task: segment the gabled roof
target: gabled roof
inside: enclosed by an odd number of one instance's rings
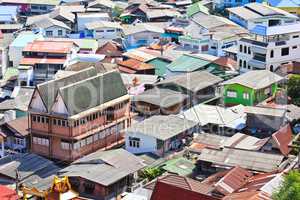
[[[188,17],[190,17],[199,12],[201,12],[205,14],[209,15],[209,9],[205,6],[201,3],[203,2],[197,2],[187,7],[187,10],[186,10]]]
[[[283,78],[274,73],[269,71],[270,70],[252,70],[238,76],[222,83],[222,85],[238,84],[249,88],[258,89],[266,88],[267,87],[282,80],[283,80]]]
[[[76,177],[80,177],[84,179],[92,181],[96,183],[104,186],[108,186],[113,184],[129,175],[134,173],[140,170],[146,166],[143,162],[143,160],[136,156],[121,148],[113,150],[105,151],[100,150],[86,156],[75,161],[70,165],[60,171],[61,176]]]
[[[217,84],[223,81],[223,79],[208,72],[204,71],[196,71],[191,73],[178,75],[173,76],[162,81],[156,85],[164,87],[162,86],[169,84],[174,84],[187,89],[188,90],[195,92]]]
[[[226,175],[219,180],[219,181],[214,184],[216,190],[221,193],[221,194],[226,195],[230,194],[236,191],[246,184],[248,180],[252,175],[252,173],[238,166],[234,167],[226,173]]]
[[[147,90],[144,92],[138,95],[132,97],[132,101],[135,102],[143,102],[148,103],[153,105],[158,106],[162,108],[168,108],[184,102],[184,100],[188,98],[188,96],[183,94],[179,92],[168,89],[164,89],[155,87],[155,88]]]
[[[231,70],[233,71],[238,69],[237,62],[231,58],[229,57],[221,57],[216,60],[212,62],[218,65],[222,68],[224,68],[224,70]]]
[[[204,69],[204,67],[208,66],[212,61],[205,59],[202,58],[196,55],[186,54],[185,54],[181,56],[167,66],[168,69],[173,72],[192,72],[200,69]]]
[[[289,147],[289,143],[293,140],[292,130],[290,125],[288,124],[287,124],[279,130],[273,134],[272,133],[272,138],[280,151],[284,156],[288,156],[288,155],[291,150]]]
[[[36,87],[43,101],[48,112],[50,112],[56,96],[58,91],[60,88],[77,82],[88,78],[97,75],[97,70],[93,67],[86,69],[75,73],[69,76],[64,77],[59,79],[53,80],[46,82],[40,84]]]
[[[243,106],[242,105],[231,108],[225,108],[218,106],[199,104],[185,111],[184,111],[183,115],[188,119],[194,121],[198,123],[202,126],[204,126],[208,124],[216,124],[216,125],[228,127],[233,128],[240,129],[239,124],[242,124],[246,122],[243,119],[244,114],[243,110]],[[241,107],[241,110],[237,110],[234,108],[239,108],[237,107]]]
[[[50,18],[44,18],[34,23],[35,26],[39,28],[45,28],[43,29],[49,28],[55,26],[56,26],[67,29],[67,30],[71,30],[71,28],[69,27],[64,23],[60,21]]]
[[[10,155],[0,159],[0,174],[13,180],[17,179],[16,178],[16,174],[15,170],[18,170],[19,176],[19,181],[23,181],[30,177],[35,175],[39,175],[41,177],[47,177],[47,175],[51,175],[56,173],[57,172],[59,168],[51,161],[41,156],[35,154],[27,153],[25,154],[20,154]]]
[[[151,200],[164,200],[168,199],[177,200],[217,200],[217,198],[212,197],[208,195],[202,194],[199,192],[201,189],[201,183],[198,182],[194,180],[184,177],[173,175],[166,175],[168,176],[157,180],[154,190],[151,197]]]
[[[268,4],[256,3],[249,3],[244,6],[238,7],[228,8],[227,10],[232,13],[242,18],[247,20],[251,19],[255,19],[265,17],[273,17],[271,16],[277,17],[279,16],[291,18],[298,19],[298,17],[287,12],[283,10],[278,9],[267,5]]]
[[[17,119],[6,122],[4,125],[1,126],[4,126],[14,133],[17,136],[21,136],[25,137],[29,134],[28,125],[28,118],[26,117],[20,117],[22,118],[17,118]]]
[[[103,7],[111,8],[111,9],[115,7],[115,3],[113,1],[109,0],[93,0],[95,1],[91,1],[88,5],[88,8],[100,6],[105,6]]]
[[[135,23],[137,24],[125,26],[124,28],[124,32],[125,36],[126,36],[138,33],[145,32],[163,33],[164,33],[164,29],[152,23],[153,24],[145,23]]]
[[[127,95],[127,90],[122,80],[119,72],[112,71],[85,79],[60,88],[59,90],[59,94],[62,98],[65,104],[68,111],[69,115],[73,116],[87,110],[113,100]]]
[[[164,141],[184,132],[196,126],[197,125],[196,123],[179,117],[174,115],[156,115],[149,118],[148,118],[141,122],[133,124],[130,128],[127,129],[127,133],[131,133],[136,134],[134,133],[150,136],[158,139]]]

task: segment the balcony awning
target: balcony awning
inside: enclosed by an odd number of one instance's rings
[[[263,62],[252,59],[253,60],[250,60],[248,64],[253,68],[261,69],[265,69],[266,67],[265,63]]]

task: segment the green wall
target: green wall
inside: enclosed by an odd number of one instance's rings
[[[268,98],[268,94],[267,96],[264,92],[266,88],[259,90],[255,90],[251,88],[246,87],[238,84],[233,84],[229,85],[226,85],[225,84],[223,93],[224,99],[224,103],[227,104],[234,104],[236,105],[241,104],[247,106],[252,106],[258,103],[263,101]],[[227,91],[233,91],[237,92],[237,97],[234,98],[230,97],[227,96]],[[274,94],[276,92],[277,88],[277,84],[273,84],[272,87],[272,94]],[[248,93],[249,95],[249,99],[244,99],[243,97],[243,93]]]

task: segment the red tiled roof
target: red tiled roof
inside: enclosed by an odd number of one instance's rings
[[[21,65],[28,65],[32,66],[36,64],[64,64],[66,60],[67,59],[61,58],[22,58],[20,64]]]
[[[70,41],[34,41],[32,42],[27,44],[23,50],[23,51],[28,52],[41,52],[58,53],[69,53],[72,49],[74,45],[74,42]]]
[[[5,186],[1,185],[0,186],[0,199],[3,200],[17,200],[18,198],[18,196],[17,196],[15,191]]]
[[[292,130],[289,124],[287,124],[287,125],[283,127],[272,135],[272,138],[276,144],[280,151],[284,156],[287,156],[291,150],[288,145],[292,141],[293,137],[292,134]]]
[[[197,188],[193,188],[193,184],[189,186],[189,182],[186,182],[187,178],[173,175],[170,176],[172,180],[160,179],[157,182],[151,197],[151,200],[166,200],[170,199],[175,200],[216,200],[219,198],[215,198],[198,192]]]
[[[252,191],[250,192],[246,192],[236,193],[230,194],[223,198],[223,200],[272,200],[270,196],[267,194],[263,192],[259,191]]]
[[[228,68],[234,70],[232,69],[237,69],[237,62],[234,60],[228,57],[221,57],[216,60],[212,62],[219,65],[220,65],[220,66]]]
[[[121,67],[122,66],[128,67],[135,70],[145,70],[152,69],[155,67],[151,65],[134,59],[127,59],[129,60],[122,61],[118,63]]]

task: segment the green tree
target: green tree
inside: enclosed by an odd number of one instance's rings
[[[287,86],[288,92],[288,96],[292,98],[292,102],[297,105],[300,105],[300,75],[294,75],[290,76],[290,77],[288,81],[288,88]]]
[[[147,178],[150,181],[158,177],[163,174],[163,170],[162,169],[157,167],[152,167],[154,168],[148,167],[150,168],[145,168],[147,169],[143,170],[141,177],[143,178]]]
[[[272,196],[273,199],[276,200],[299,200],[300,198],[300,172],[298,171],[292,171],[284,177],[284,180],[280,187]]]

